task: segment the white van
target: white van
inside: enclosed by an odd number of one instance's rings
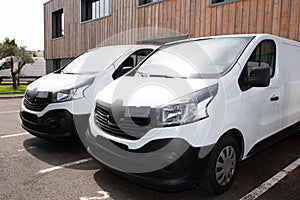
[[[200,38],[172,43],[161,47],[127,75],[110,84],[97,94],[95,109],[89,120],[90,127],[85,136],[89,142],[87,148],[89,153],[114,172],[145,186],[161,190],[179,190],[199,183],[203,188],[212,193],[219,194],[227,190],[233,181],[239,160],[242,160],[259,151],[270,142],[298,129],[300,117],[300,64],[300,43],[266,34],[256,35],[234,35]],[[297,128],[292,131],[286,128]]]
[[[24,97],[22,103],[20,115],[22,120],[22,127],[30,133],[38,137],[53,140],[69,140],[75,138],[79,131],[84,131],[88,124],[88,120],[96,93],[109,83],[128,72],[141,61],[157,47],[149,45],[125,45],[123,46],[111,46],[94,49],[82,54],[64,67],[53,73],[47,75],[35,81],[28,86]]]
[[[11,70],[10,61],[11,57],[7,57],[0,60],[0,76],[11,76]],[[14,66],[13,65],[13,70],[19,69],[18,68],[18,63],[16,59],[17,59],[16,57],[12,57],[14,62],[13,64]]]

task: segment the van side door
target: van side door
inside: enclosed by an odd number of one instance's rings
[[[241,116],[243,116],[243,122],[246,128],[245,139],[249,142],[248,147],[250,148],[259,141],[275,133],[280,130],[281,126],[280,99],[280,80],[277,67],[276,66],[276,43],[271,40],[265,40],[260,42],[252,53],[244,67],[243,71],[239,78],[239,85],[242,92],[241,101]],[[269,86],[263,87],[257,87],[251,86],[248,81],[252,70],[261,67],[270,68],[270,77],[271,77]]]

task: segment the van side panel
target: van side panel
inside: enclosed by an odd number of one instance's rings
[[[298,42],[274,36],[266,35],[259,35],[250,44],[239,59],[240,68],[243,69],[253,51],[260,42],[264,40],[273,40],[276,44],[276,60],[275,75],[271,79],[269,87],[254,87],[245,91],[241,91],[240,88],[236,90],[240,92],[240,105],[238,102],[232,103],[235,98],[231,98],[231,94],[235,89],[234,84],[230,84],[232,89],[231,90],[225,89],[226,103],[226,112],[225,119],[223,126],[223,134],[228,130],[234,128],[240,130],[243,136],[244,142],[244,156],[247,157],[247,155],[255,145],[284,129],[300,121],[300,43]],[[227,75],[221,78],[221,82],[226,83],[231,82],[227,79],[229,74],[236,75],[232,77],[232,80],[238,81],[234,77],[239,77],[240,73],[233,70]],[[279,97],[279,101],[271,101],[272,96]],[[231,108],[238,108],[238,112],[233,109]]]
[[[278,55],[279,55],[278,59],[280,70],[280,74],[282,77],[282,85],[281,98],[280,102],[282,107],[281,106],[282,116],[282,123],[283,129],[299,121],[300,119],[300,43],[287,40],[282,40],[282,42],[280,43]]]

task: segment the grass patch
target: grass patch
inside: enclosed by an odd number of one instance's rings
[[[26,87],[27,86],[19,86],[15,91],[14,88],[11,86],[0,86],[0,92],[23,92],[24,91],[25,93]]]
[[[28,85],[29,82],[27,81],[21,81],[19,82],[21,86],[23,84],[24,85]],[[11,85],[14,83],[12,82],[2,81],[2,85],[4,82],[6,85],[10,84]]]
[[[3,95],[5,94],[0,94],[0,97],[24,97],[24,95],[20,94],[7,94]]]

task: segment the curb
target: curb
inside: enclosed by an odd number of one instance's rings
[[[10,99],[19,98],[23,98],[25,96],[25,92],[0,92],[0,95],[4,95],[2,96],[0,96],[0,99]],[[4,96],[7,95],[12,95],[10,94],[14,94],[17,96]]]
[[[15,99],[22,98],[25,96],[0,96],[0,100],[3,99]]]
[[[0,85],[3,86],[11,86],[13,84],[10,83],[6,84],[8,83],[3,83],[3,81]],[[28,84],[24,84],[20,83],[19,86],[28,86]]]
[[[15,94],[17,94],[24,95],[25,91],[23,92],[0,92],[0,95]]]

